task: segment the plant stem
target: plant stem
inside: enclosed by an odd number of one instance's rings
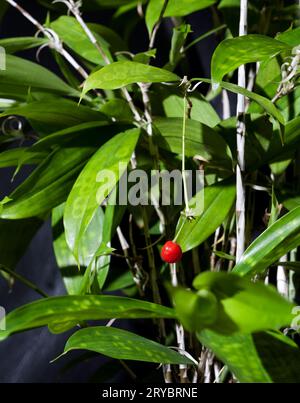
[[[66,51],[63,46],[58,37],[56,38],[53,37],[52,30],[47,29],[41,24],[21,6],[13,0],[4,0],[8,3],[15,8],[28,20],[40,31],[49,39],[52,47],[66,59],[81,76],[85,79],[88,77],[88,73],[83,69],[73,57],[73,56]]]
[[[185,211],[188,217],[189,211],[190,213],[189,202],[188,193],[186,177],[185,153],[186,130],[187,116],[187,98],[185,93],[184,98],[184,105],[183,118],[182,139],[182,167],[183,187],[184,193]]]
[[[79,6],[72,1],[63,1],[68,7],[70,11],[73,14],[91,42],[98,51],[103,59],[107,65],[112,63],[111,61],[104,51],[102,47],[97,40],[93,33],[82,18],[79,11]],[[142,118],[140,114],[135,106],[131,97],[127,89],[125,88],[121,88],[121,91],[129,106],[133,114],[136,121],[140,123],[142,122]]]
[[[164,4],[163,4],[159,18],[157,22],[154,27],[150,36],[149,46],[149,50],[153,49],[155,42],[156,36],[162,21],[167,7],[169,2],[169,0],[164,0]]]
[[[12,270],[2,265],[0,265],[0,271],[2,271],[8,274],[12,277],[13,277],[25,285],[33,290],[39,294],[43,297],[48,298],[49,296],[37,286],[29,280]]]
[[[179,352],[181,351],[185,351],[185,335],[184,331],[183,326],[177,323],[176,323],[175,327],[176,331],[177,342],[179,350]],[[176,262],[175,264],[170,264],[171,279],[171,283],[173,287],[178,287],[177,268]],[[187,383],[188,379],[187,374],[187,365],[180,364],[182,365],[179,366],[180,372],[180,377],[181,383]]]
[[[183,50],[182,53],[184,53],[199,42],[216,33],[226,28],[227,27],[226,24],[224,24],[220,26],[211,30],[200,36],[187,45]]]
[[[237,238],[236,261],[239,261],[245,249],[245,210],[246,198],[244,178],[245,168],[245,137],[246,133],[245,116],[246,101],[245,96],[238,94],[237,105],[237,157],[236,180],[236,189],[237,193],[236,206],[236,226]],[[240,5],[240,13],[239,36],[247,35],[247,20],[248,0],[241,0]],[[243,88],[246,88],[246,78],[245,65],[239,67],[238,74],[238,85]]]

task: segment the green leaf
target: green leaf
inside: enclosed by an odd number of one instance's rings
[[[262,273],[272,264],[288,252],[300,245],[300,207],[298,207],[286,214],[269,227],[257,238],[252,243],[245,252],[240,260],[233,270],[235,274],[254,276],[255,274]]]
[[[166,17],[176,17],[185,16],[192,13],[209,7],[216,3],[216,0],[169,0],[169,1],[165,14]]]
[[[172,298],[177,317],[184,327],[186,329],[190,332],[194,332],[204,328],[210,328],[215,323],[218,318],[219,303],[214,294],[208,290],[204,290],[198,293],[178,287],[176,288],[169,288],[169,292]]]
[[[165,1],[166,0],[150,0],[148,5],[147,7],[145,19],[149,35],[150,36],[156,24],[158,23],[163,11],[166,12],[163,9]]]
[[[194,220],[189,221],[185,218],[181,217],[178,223],[177,228],[176,238],[182,249],[185,252],[194,248],[206,240],[222,223],[227,216],[233,205],[235,198],[235,185],[232,179],[226,180],[205,188],[198,193],[195,197],[200,200],[204,200],[204,210],[202,214],[198,216],[196,216]],[[192,199],[191,204],[192,206],[194,204]]]
[[[178,81],[181,79],[176,75],[166,70],[136,62],[124,61],[119,61],[106,66],[97,71],[89,76],[85,82],[83,90],[83,95],[92,89],[118,89],[130,84],[141,82],[149,83],[158,82],[167,82]]]
[[[91,263],[95,260],[95,255],[102,241],[104,234],[103,225],[104,219],[104,215],[101,208],[98,209],[91,222],[87,230],[81,240],[79,247],[79,258],[80,270],[72,253],[68,247],[65,236],[63,223],[64,203],[53,210],[52,217],[53,239],[53,245],[57,263],[60,269],[68,293],[72,295],[79,295],[87,292],[90,288],[94,280],[93,276],[89,277],[87,282],[84,281],[84,268],[88,268]],[[103,266],[105,263],[109,267],[110,260],[110,256],[106,256],[104,262],[99,259],[96,261],[95,266],[96,271],[103,270]]]
[[[194,279],[193,284],[194,288],[201,291],[208,291],[214,295],[219,302],[218,313],[215,317],[215,321],[208,326],[200,321],[193,326],[198,326],[198,330],[207,327],[222,334],[245,333],[251,333],[268,330],[279,330],[282,326],[290,325],[293,319],[292,311],[293,305],[281,296],[273,286],[267,286],[259,282],[254,283],[250,280],[236,275],[223,272],[206,272],[199,275]]]
[[[129,360],[167,364],[194,364],[191,360],[163,345],[130,332],[112,327],[92,327],[84,329],[78,331],[70,337],[66,344],[63,355],[73,350],[87,350],[99,353],[109,357],[121,360]]]
[[[220,124],[220,119],[217,113],[213,107],[201,94],[197,94],[189,97],[192,103],[191,115],[191,119],[202,123],[208,126],[214,128],[219,122]],[[167,117],[174,117],[183,118],[183,99],[182,95],[177,92],[173,91],[166,92],[165,89],[162,93],[162,101],[164,112]],[[155,100],[157,95],[157,91],[155,94]],[[155,101],[153,96],[154,103]]]
[[[54,30],[67,46],[73,50],[79,55],[85,59],[89,61],[98,65],[104,65],[105,63],[102,56],[97,49],[91,42],[87,35],[81,26],[75,18],[70,16],[62,16],[50,24],[51,28]],[[110,45],[107,41],[98,34],[93,33],[101,47],[108,57],[110,54],[109,49]],[[107,28],[109,32],[110,30]]]
[[[213,5],[217,0],[180,0],[182,1],[174,0],[169,0],[166,8],[164,13],[164,17],[180,17],[185,16],[192,13],[209,7]],[[164,6],[165,0],[150,0],[146,12],[146,24],[150,35],[154,27],[158,22]]]
[[[29,86],[32,90],[37,89],[47,92],[56,93],[62,95],[76,96],[80,95],[78,91],[69,86],[63,81],[49,70],[37,64],[15,56],[7,55],[6,58],[6,71],[0,71],[0,86],[5,85],[12,85],[14,89],[21,87],[21,89],[25,87],[27,92]]]
[[[234,374],[241,383],[300,383],[300,351],[297,345],[289,338],[279,333],[272,332],[262,333],[258,333],[251,335],[244,335],[240,334],[231,336],[227,336],[221,335],[209,330],[205,330],[197,333],[199,341],[208,348],[212,350],[216,355]]]
[[[120,319],[124,318],[128,319],[133,318],[174,318],[175,316],[173,309],[152,303],[123,297],[107,296],[68,296],[47,298],[33,302],[16,309],[6,316],[6,331],[0,330],[0,341],[4,340],[12,334],[30,329],[48,325],[70,324],[69,328],[75,324],[85,320],[95,320],[116,318]],[[64,327],[63,331],[67,330]]]
[[[88,107],[76,104],[76,103],[68,100],[58,99],[53,100],[43,100],[43,102],[33,102],[8,109],[0,115],[2,117],[12,115],[19,115],[24,117],[29,120],[32,126],[39,132],[43,134],[47,134],[86,122],[92,121],[94,122],[98,120],[108,123],[107,119],[103,114]]]
[[[110,100],[103,105],[100,109],[101,112],[111,118],[115,118],[118,121],[132,122],[133,118],[133,115],[131,110],[127,102],[123,99],[121,99],[116,98]]]
[[[13,38],[5,38],[0,40],[0,46],[5,48],[6,54],[12,54],[20,51],[37,47],[42,46],[42,45],[47,43],[49,41],[48,40],[44,38],[32,37],[17,37]]]
[[[183,56],[181,52],[185,43],[186,40],[189,33],[192,32],[191,26],[188,24],[184,24],[180,26],[173,28],[173,32],[169,57],[169,62],[165,68],[169,69],[172,71],[175,69],[178,63],[182,57]]]
[[[237,94],[241,94],[247,97],[261,106],[268,114],[272,116],[276,119],[283,125],[285,124],[285,120],[280,112],[269,99],[255,93],[244,88],[231,83],[224,82],[220,82],[219,85],[223,88],[229,91]],[[211,83],[211,80],[207,79],[200,78],[194,79],[191,81],[200,81],[208,83]]]
[[[59,145],[61,147],[66,146],[67,143],[82,140],[84,145],[84,138],[91,140],[91,144],[93,144],[93,136],[96,140],[100,133],[103,138],[103,142],[109,139],[109,135],[106,137],[106,133],[110,134],[115,132],[111,130],[113,125],[109,126],[107,121],[103,120],[105,121],[88,122],[73,126],[67,128],[51,134],[44,137],[32,145],[28,153],[34,153],[43,151],[50,149],[50,150]],[[115,130],[119,130],[119,126],[115,126]],[[103,127],[105,127],[104,133],[101,133]]]
[[[196,121],[190,119],[187,121],[186,136],[186,156],[189,157],[199,156],[212,167],[217,167],[229,170],[232,170],[232,159],[230,150],[228,146],[221,136],[209,127]],[[154,123],[160,134],[155,137],[158,146],[164,149],[169,150],[174,153],[178,154],[182,154],[182,118],[154,118]]]
[[[213,55],[211,65],[211,74],[213,83],[218,84],[226,74],[234,70],[241,65],[253,62],[261,61],[274,56],[282,51],[290,49],[290,46],[282,42],[266,36],[253,34],[254,35],[247,35],[231,39],[227,39],[221,42],[216,49]]]
[[[113,189],[124,172],[134,150],[140,134],[140,129],[132,129],[115,136],[101,147],[90,160],[78,178],[68,198],[65,210],[64,221],[67,242],[78,261],[78,243],[86,230],[95,212],[104,199]],[[109,184],[106,177],[105,184],[101,183],[105,178],[100,174],[109,171],[111,175],[114,175],[114,179],[110,178]],[[105,187],[105,195],[99,195],[99,189]]]
[[[19,165],[20,161],[29,165],[35,165],[41,163],[43,159],[47,157],[47,154],[44,152],[31,152],[30,148],[24,147],[20,147],[18,148],[10,149],[0,153],[0,168],[14,167]],[[30,149],[30,153],[28,152]]]
[[[277,34],[276,39],[289,45],[294,47],[299,46],[300,31],[300,27],[294,29],[285,31],[285,32]]]
[[[78,174],[89,157],[95,151],[95,147],[73,147],[59,150],[50,154],[35,170],[19,187],[11,193],[10,197],[12,200],[4,205],[0,218],[11,219],[22,219],[37,216],[46,213],[56,206],[62,203],[66,198]]]

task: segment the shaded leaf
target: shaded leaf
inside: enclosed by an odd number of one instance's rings
[[[210,127],[216,126],[220,121],[220,119],[217,113],[210,103],[203,98],[199,96],[191,96],[189,98],[193,106],[191,112],[191,119],[202,123]],[[163,105],[164,111],[167,117],[180,117],[182,120],[183,114],[183,101],[182,96],[175,94],[170,94],[163,99]]]
[[[41,131],[42,134],[48,134],[71,126],[75,126],[85,122],[95,121],[99,120],[108,123],[107,118],[99,112],[95,111],[88,107],[80,105],[72,101],[60,99],[56,99],[54,100],[43,100],[43,102],[33,102],[8,109],[0,115],[0,117],[12,115],[19,115],[25,117],[38,132]]]
[[[26,147],[17,147],[19,148],[10,149],[0,153],[0,168],[13,167],[17,167],[21,161],[23,164],[34,165],[41,163],[43,159],[47,157],[47,154],[44,152],[34,152],[30,149]],[[29,151],[31,152],[26,152]]]
[[[72,350],[82,349],[96,352],[116,359],[140,361],[167,364],[194,364],[191,360],[163,345],[130,332],[112,327],[94,327],[85,329],[78,331],[70,337],[66,344],[63,355]]]
[[[228,366],[240,382],[245,383],[300,383],[300,351],[296,344],[289,338],[279,333],[271,332],[248,335],[240,335],[227,336],[221,335],[209,330],[205,330],[197,333],[199,341],[214,352],[219,359]]]
[[[229,91],[237,94],[241,94],[247,97],[258,104],[269,114],[279,121],[282,125],[286,124],[284,118],[280,112],[269,99],[266,98],[253,92],[241,87],[231,83],[224,82],[220,82],[219,85],[223,88]],[[200,78],[198,79],[193,79],[193,81],[197,80],[202,81],[207,83],[211,83],[211,80],[207,79]]]
[[[41,46],[46,43],[49,41],[48,40],[44,38],[32,37],[16,37],[14,38],[5,38],[0,40],[0,46],[4,47],[7,54],[11,54],[27,49],[29,49]]]
[[[81,148],[72,148],[62,149],[57,152],[51,153],[35,170],[19,187],[11,193],[10,197],[12,200],[5,204],[2,209],[1,218],[12,219],[19,219],[37,216],[45,213],[61,203],[65,200],[78,174],[90,156],[96,149],[92,147],[83,147]]]
[[[83,320],[94,320],[118,318],[174,318],[175,314],[172,309],[152,303],[128,298],[111,296],[71,296],[55,297],[39,300],[23,306],[13,311],[6,316],[6,331],[0,330],[0,341],[4,340],[13,333],[24,331],[30,329],[48,325],[70,324],[63,329],[64,331]]]
[[[298,207],[286,214],[269,227],[257,238],[253,242],[247,249],[238,263],[234,268],[233,272],[240,275],[246,275],[253,276],[259,273],[263,273],[267,268],[281,257],[291,250],[300,245],[300,207]]]
[[[187,121],[186,132],[186,156],[189,157],[199,156],[211,166],[224,168],[228,170],[232,170],[232,159],[230,150],[223,138],[211,128],[199,122],[190,119]],[[154,118],[154,123],[161,135],[156,135],[156,143],[162,148],[178,154],[182,154],[182,118]]]
[[[37,64],[15,56],[7,55],[6,58],[6,63],[7,67],[5,71],[0,71],[0,85],[12,85],[15,90],[19,87],[24,88],[27,93],[29,87],[32,89],[38,89],[47,92],[51,92],[63,95],[68,95],[77,97],[79,95],[78,91],[69,86],[52,72],[45,68]]]
[[[227,216],[233,205],[235,198],[235,185],[234,181],[229,179],[204,188],[194,197],[199,199],[199,204],[204,200],[204,208],[203,213],[198,216],[196,216],[194,220],[190,221],[183,217],[180,218],[177,227],[176,238],[181,247],[184,252],[190,250],[199,245],[207,239],[222,223]],[[191,205],[194,205],[193,200],[191,200]]]
[[[251,333],[268,330],[278,330],[282,327],[291,324],[293,318],[292,311],[293,305],[281,296],[273,286],[269,286],[240,277],[234,274],[211,272],[206,272],[199,275],[194,279],[193,284],[194,288],[201,291],[208,291],[214,295],[219,302],[218,313],[214,322],[210,326],[206,326],[200,322],[193,325],[198,327],[196,330],[206,327],[223,334],[242,333]]]

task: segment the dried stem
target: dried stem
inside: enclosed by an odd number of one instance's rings
[[[69,11],[73,14],[91,42],[96,48],[106,64],[111,64],[111,61],[97,40],[93,33],[82,18],[80,12],[79,8],[79,4],[76,4],[73,0],[67,1],[61,1],[55,2],[62,2],[68,6]],[[132,99],[127,89],[122,87],[121,91],[129,106],[133,114],[136,121],[141,123],[143,121],[141,116],[134,104]]]
[[[88,73],[81,67],[71,54],[66,51],[63,46],[57,35],[53,31],[46,28],[41,24],[21,6],[13,0],[7,0],[5,1],[15,8],[28,20],[38,29],[38,31],[43,33],[49,40],[49,46],[54,49],[64,57],[70,65],[72,65],[75,70],[85,79],[88,77]]]
[[[179,351],[185,351],[185,335],[184,330],[182,325],[178,324],[176,324],[176,334]],[[171,283],[173,287],[178,287],[177,266],[176,264],[170,264],[171,278]],[[182,365],[182,363],[179,367],[180,371],[180,377],[181,383],[186,383],[188,382],[187,369],[187,365]]]
[[[237,105],[237,160],[236,183],[237,198],[236,203],[236,221],[237,243],[236,258],[237,262],[240,260],[245,248],[245,201],[246,196],[244,178],[245,166],[245,137],[246,133],[245,116],[246,100],[244,95],[238,94]],[[240,7],[240,15],[239,36],[247,35],[247,20],[248,0],[241,0]],[[246,76],[245,67],[243,64],[238,71],[238,85],[243,88],[246,88]]]

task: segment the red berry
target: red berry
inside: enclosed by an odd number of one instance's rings
[[[180,245],[172,241],[167,241],[163,247],[161,252],[161,256],[164,261],[168,263],[176,263],[180,261],[182,257],[182,251]]]

